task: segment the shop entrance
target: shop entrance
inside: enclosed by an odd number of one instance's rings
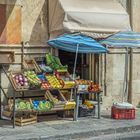
[[[78,54],[78,56],[76,68],[76,75],[83,79],[89,79],[94,80],[94,60],[95,60],[94,58],[95,56],[91,54]],[[73,72],[75,57],[76,54],[75,53],[65,52],[67,51],[58,50],[59,57],[62,63],[62,64],[67,65],[68,65],[69,70],[68,68],[69,73],[71,73],[72,75]]]

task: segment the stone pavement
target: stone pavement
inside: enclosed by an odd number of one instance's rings
[[[114,120],[109,117],[111,116],[107,114],[109,113],[102,113],[102,115],[101,119],[92,118],[92,117],[81,118],[76,122],[72,121],[72,119],[65,118],[57,119],[53,118],[50,120],[45,116],[40,117],[39,122],[35,124],[22,127],[18,127],[17,125],[15,129],[13,129],[11,123],[10,125],[9,121],[0,120],[0,140],[65,140],[76,139],[80,140],[81,139],[83,140],[87,138],[100,136],[103,135],[117,134],[131,132],[135,131],[140,130],[140,110],[135,111],[137,112],[136,119],[134,120]]]

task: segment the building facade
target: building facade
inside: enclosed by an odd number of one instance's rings
[[[49,51],[53,52],[54,50],[46,45],[46,41],[48,38],[48,25],[47,0],[34,0],[34,2],[31,0],[0,0],[0,17],[3,21],[1,19],[0,24],[4,26],[0,26],[0,50],[12,50],[16,52],[16,63],[20,63],[21,61],[20,57],[21,53],[21,46],[20,42],[22,41],[26,42],[25,53],[25,57],[32,57],[40,55],[45,55],[46,52]],[[107,57],[106,66],[107,71],[102,71],[102,84],[106,89],[106,94],[103,94],[103,109],[110,108],[110,107],[114,101],[120,101],[122,96],[123,84],[123,77],[122,73],[124,72],[124,55],[112,54],[105,56]],[[140,0],[118,0],[128,12],[130,16],[131,26],[134,31],[140,31],[139,20],[140,22],[140,10],[139,8],[140,4]],[[139,63],[140,57],[138,54],[134,54],[133,65],[133,103],[134,105],[138,105],[140,97],[140,90],[139,86],[140,80],[140,72]],[[5,90],[10,93],[12,89],[9,90],[10,84],[6,84],[8,80],[3,73],[2,76],[2,84]],[[11,66],[10,69],[20,68],[18,64],[17,66]],[[106,78],[106,83],[104,82]],[[89,58],[92,59],[92,56]]]

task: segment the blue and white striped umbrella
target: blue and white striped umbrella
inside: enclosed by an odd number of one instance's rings
[[[65,35],[58,36],[58,37],[54,39],[48,40],[48,43],[49,45],[58,49],[70,52],[74,52],[78,51],[79,54],[80,53],[97,53],[95,54],[102,53],[106,53],[107,51],[108,50],[104,47],[102,45],[92,38],[88,36],[81,34],[63,34]],[[78,46],[78,50],[77,49]]]
[[[103,45],[106,45],[106,47],[119,48],[126,48],[128,50],[128,47],[129,48],[136,48],[140,47],[140,33],[131,31],[121,31],[123,32],[119,32],[99,42]],[[129,62],[128,61],[128,51],[127,52],[125,56],[125,64],[124,79],[124,85],[123,83],[124,89],[124,95],[126,98],[127,100],[128,96],[128,71],[129,73],[130,75],[130,72],[127,70],[129,69],[128,66]],[[131,68],[131,74],[132,76],[132,66]],[[122,98],[124,102],[124,97],[122,97]],[[132,84],[132,79],[131,82]]]
[[[115,48],[119,47],[121,48],[122,47],[131,48],[135,48],[140,47],[140,33],[131,31],[121,31],[123,32],[119,32],[99,42],[103,45],[105,45],[109,47],[117,47]]]

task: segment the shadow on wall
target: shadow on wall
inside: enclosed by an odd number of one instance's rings
[[[21,41],[21,6],[17,5],[16,2],[18,0],[11,0],[13,1],[3,2],[1,0],[0,5],[0,44],[19,44]]]
[[[29,43],[33,45],[46,45],[46,41],[48,40],[48,31],[47,27],[48,29],[47,24],[47,1],[44,1],[43,5],[38,16],[32,29],[32,31],[30,37]]]

